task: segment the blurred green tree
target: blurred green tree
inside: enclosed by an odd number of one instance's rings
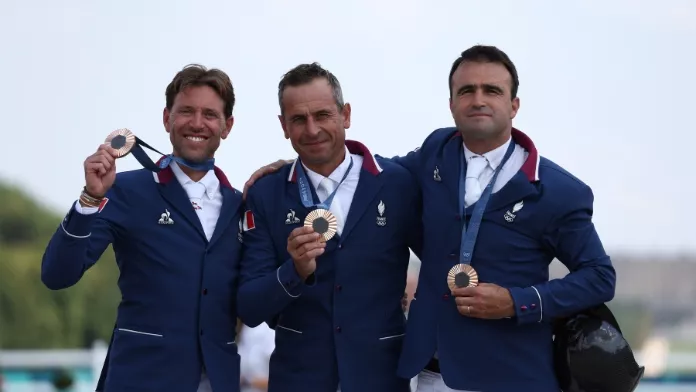
[[[72,287],[58,291],[49,290],[41,283],[41,265],[43,252],[50,238],[58,227],[62,218],[39,204],[19,188],[0,183],[0,272],[0,347],[7,349],[28,348],[72,348],[89,347],[95,339],[109,340],[114,323],[116,307],[121,297],[117,285],[118,269],[115,263],[112,250],[108,248],[97,264],[89,270],[77,284]]]

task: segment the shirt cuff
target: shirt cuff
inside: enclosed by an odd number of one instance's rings
[[[76,211],[80,214],[85,215],[89,215],[97,212],[98,211],[98,207],[82,207],[78,200],[74,206]]]
[[[91,228],[95,215],[92,213],[80,213],[78,209],[80,208],[79,202],[75,202],[74,208],[70,210],[61,223],[61,226],[65,234],[74,238],[88,238],[91,234]],[[83,207],[83,211],[87,209]]]
[[[525,324],[537,322],[541,322],[543,319],[543,302],[540,294],[536,287],[533,286],[525,288],[510,288],[509,290],[512,298],[515,311],[515,315],[519,324]]]

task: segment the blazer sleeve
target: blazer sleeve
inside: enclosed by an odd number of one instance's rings
[[[616,278],[616,274],[609,257],[606,253],[592,221],[594,196],[590,188],[584,184],[575,195],[574,202],[564,204],[556,219],[550,225],[543,236],[544,245],[552,250],[555,257],[569,269],[569,273],[563,279],[556,279],[529,287],[510,289],[514,304],[518,323],[522,324],[546,321],[551,322],[558,317],[565,317],[609,301],[614,297]]]
[[[237,306],[240,319],[248,326],[255,327],[264,322],[270,322],[300,295],[305,287],[316,283],[314,274],[304,282],[297,272],[291,258],[279,260],[264,207],[257,193],[258,188],[252,187],[247,194],[246,211],[243,216],[243,254],[240,265],[240,283],[237,298]]]
[[[45,286],[52,290],[64,289],[75,284],[81,279],[85,272],[97,262],[109,244],[113,243],[122,231],[128,209],[124,194],[115,186],[107,194],[101,207],[95,211],[78,211],[77,201],[59,225],[48,244],[42,257],[41,279]]]
[[[420,147],[402,156],[396,156],[389,158],[383,158],[390,160],[395,163],[405,168],[413,175],[416,180],[418,180],[418,169],[421,165],[421,151]]]
[[[424,159],[427,159],[427,154],[432,153],[436,149],[439,142],[457,132],[455,128],[442,128],[434,131],[428,135],[420,146],[402,156],[396,156],[389,158],[385,158],[409,170],[419,184],[420,178],[420,168],[422,167]]]

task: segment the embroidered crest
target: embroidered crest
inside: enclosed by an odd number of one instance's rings
[[[165,225],[170,225],[174,224],[174,220],[170,217],[170,212],[166,209],[165,208],[165,212],[161,214],[161,216],[158,222],[158,224]]]
[[[524,205],[523,201],[520,201],[513,206],[512,211],[508,210],[504,215],[504,219],[508,222],[513,222],[516,217],[516,213],[524,207]]]
[[[377,207],[378,215],[376,219],[376,223],[377,225],[382,227],[386,225],[386,217],[384,217],[385,209],[385,205],[381,199]]]
[[[289,209],[289,211],[286,216],[285,224],[287,225],[300,223],[300,219],[296,217],[296,214],[294,210],[293,209]]]

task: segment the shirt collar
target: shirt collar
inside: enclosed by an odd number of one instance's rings
[[[486,158],[490,167],[495,171],[502,161],[504,157],[508,147],[512,140],[511,136],[504,144],[495,149],[483,154],[476,154],[471,152],[464,143],[464,150],[465,158],[468,162],[472,157],[477,156],[482,156]]]
[[[212,169],[205,174],[205,175],[198,183],[202,184],[206,188],[206,193],[209,199],[213,199],[215,192],[217,192],[219,188],[220,184],[219,180]],[[182,187],[190,183],[196,183],[186,174],[183,171],[175,161],[172,161],[170,166],[175,176],[179,182],[182,186]]]
[[[350,164],[350,160],[351,156],[349,151],[346,146],[344,159],[342,162],[328,177],[329,178],[337,183],[340,183],[344,175]],[[308,177],[315,189],[319,187],[320,182],[326,177],[313,171],[306,167],[303,162],[303,167]]]

